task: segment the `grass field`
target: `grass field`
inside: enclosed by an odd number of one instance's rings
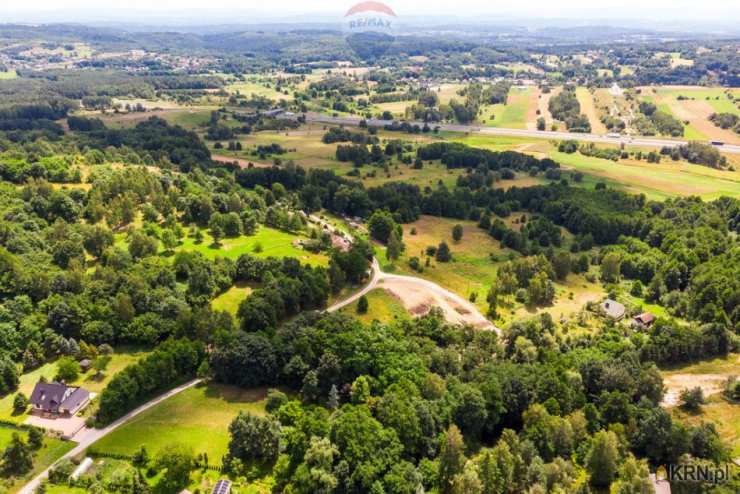
[[[740,116],[740,107],[726,95],[731,93],[735,99],[740,98],[740,89],[714,88],[709,88],[694,86],[666,86],[655,88],[642,88],[641,100],[654,102],[660,110],[667,112],[683,122],[688,122],[685,126],[684,137],[691,140],[718,140],[735,144],[740,143],[740,136],[729,130],[724,130],[716,126],[707,119],[713,113],[733,113]]]
[[[590,91],[584,87],[578,87],[576,90],[576,95],[581,107],[581,113],[587,116],[590,123],[592,133],[600,134],[604,134],[608,131],[599,118],[597,110],[595,105],[594,98]]]
[[[487,126],[523,129],[527,128],[527,123],[529,110],[532,103],[531,96],[534,90],[531,88],[521,88],[511,87],[506,105],[489,105],[483,108],[483,114],[480,118]]]
[[[381,185],[388,182],[399,181],[419,186],[422,190],[426,185],[436,189],[439,180],[448,187],[454,186],[458,177],[465,172],[461,169],[449,169],[438,161],[433,162],[425,162],[422,169],[415,169],[411,166],[403,164],[395,164],[390,166],[387,173],[381,168],[370,166],[365,166],[360,169],[362,176],[362,182],[367,187],[372,187]],[[375,176],[370,175],[374,172]]]
[[[293,245],[294,241],[307,237],[277,230],[266,226],[260,225],[255,235],[221,239],[221,246],[213,246],[213,240],[207,229],[200,229],[203,235],[203,241],[199,243],[187,231],[179,246],[174,251],[198,252],[208,259],[214,259],[218,257],[225,257],[236,260],[241,254],[250,254],[260,257],[293,257],[298,259],[303,263],[314,265],[324,265],[328,264],[328,258],[322,254],[314,254]],[[127,249],[127,240],[126,233],[116,233],[116,246]],[[160,255],[164,256],[168,255],[160,243]]]
[[[306,168],[315,167],[339,171],[343,169],[349,170],[350,166],[345,163],[341,163],[335,160],[336,144],[324,144],[321,139],[328,127],[324,125],[308,125],[296,130],[281,132],[257,132],[244,137],[241,141],[245,151],[238,157],[249,158],[248,151],[258,145],[268,145],[274,143],[279,144],[289,152],[279,156],[282,161],[292,160]]]
[[[629,159],[616,162],[599,158],[588,157],[578,153],[569,154],[558,152],[553,144],[548,141],[520,138],[474,135],[455,139],[471,146],[499,151],[511,149],[529,153],[537,157],[549,156],[564,167],[583,172],[585,176],[582,186],[592,187],[596,181],[602,181],[613,187],[636,193],[644,193],[649,199],[664,199],[668,197],[697,195],[709,200],[723,196],[740,197],[740,171],[718,170],[681,161],[675,162],[666,158],[659,164],[650,164],[645,161]],[[738,168],[735,157],[729,156],[730,161]]]
[[[648,198],[659,199],[675,196],[697,195],[708,200],[714,199],[724,195],[740,198],[740,171],[722,171],[699,165],[695,165],[684,162],[675,162],[665,159],[659,164],[650,164],[645,161],[629,160],[614,161],[584,156],[579,153],[568,154],[553,151],[549,153],[551,158],[563,165],[593,176],[607,183],[634,193],[645,193]]]
[[[501,248],[498,242],[481,229],[473,222],[426,216],[422,216],[417,222],[404,225],[403,239],[406,249],[402,257],[395,263],[395,272],[417,276],[433,281],[465,298],[474,292],[478,294],[478,307],[482,310],[486,309],[485,296],[494,280],[497,269],[496,264],[491,260],[490,255],[505,257],[509,251]],[[447,242],[453,255],[452,263],[438,263],[432,257],[429,267],[425,267],[423,273],[417,273],[408,266],[408,258],[416,256],[424,264],[426,257],[424,251],[427,246],[436,246],[443,240]],[[463,238],[458,244],[452,241],[451,232],[454,225],[460,223],[463,227]],[[411,228],[416,229],[416,235],[411,234]]]
[[[314,265],[327,265],[328,259],[324,254],[314,254],[293,245],[294,240],[306,237],[277,230],[261,225],[254,235],[222,239],[220,247],[212,247],[213,240],[207,230],[203,230],[204,240],[199,244],[192,238],[188,236],[183,239],[182,244],[176,249],[182,251],[194,251],[199,252],[206,258],[213,259],[218,256],[236,259],[241,255],[246,253],[261,257],[293,257],[298,259],[303,263]]]
[[[43,447],[34,453],[33,460],[33,468],[30,472],[18,478],[0,478],[0,491],[4,492],[13,493],[19,491],[24,484],[29,480],[45,469],[74,447],[75,443],[49,437],[45,437]],[[27,438],[27,433],[7,426],[0,426],[0,451],[3,451],[10,441],[13,433],[18,432],[23,438]]]
[[[207,453],[211,463],[218,464],[226,452],[229,439],[228,426],[241,410],[261,415],[265,413],[266,389],[247,390],[225,385],[210,384],[190,388],[166,400],[136,417],[96,443],[91,447],[97,450],[111,453],[134,454],[143,444],[152,455],[169,444],[180,443],[191,448],[195,454]]]
[[[368,304],[368,312],[365,314],[357,314],[357,301],[342,309],[342,312],[351,315],[365,323],[370,323],[374,320],[378,320],[382,323],[390,323],[401,318],[410,316],[403,306],[402,302],[383,289],[374,289],[367,294]]]
[[[255,79],[251,79],[247,81],[240,81],[234,82],[226,86],[226,91],[233,93],[238,93],[247,97],[256,96],[265,97],[271,99],[292,99],[291,97],[275,90],[269,82]]]
[[[237,312],[240,303],[252,292],[252,288],[248,286],[232,286],[231,288],[211,301],[211,305],[214,310],[225,311],[230,313],[235,316]]]
[[[730,446],[734,458],[740,457],[740,404],[728,401],[721,393],[727,376],[738,375],[740,368],[740,354],[736,353],[722,357],[700,361],[686,365],[669,367],[661,370],[667,392],[666,396],[677,396],[682,389],[699,386],[704,390],[706,402],[698,413],[690,413],[678,406],[670,406],[671,412],[675,418],[687,424],[696,425],[702,422],[710,422],[714,423],[723,441]]]
[[[405,225],[403,239],[406,249],[402,257],[392,266],[385,265],[384,269],[428,279],[467,299],[474,293],[477,294],[475,304],[484,315],[488,308],[485,298],[496,277],[497,267],[511,256],[519,256],[512,251],[501,247],[500,243],[478,227],[474,222],[423,216],[418,221]],[[579,311],[586,302],[596,300],[604,296],[604,291],[599,284],[586,281],[584,277],[571,274],[564,282],[555,283],[556,297],[552,306],[533,309],[514,302],[513,297],[500,307],[499,314],[502,322],[542,312],[548,312],[556,319],[569,316]],[[437,246],[443,239],[449,245],[453,258],[450,263],[439,263],[432,258],[428,267],[421,273],[414,272],[408,265],[408,258],[418,256],[424,266],[426,257],[423,252],[426,247],[432,245]],[[459,223],[463,226],[463,238],[457,243],[452,240],[451,235],[452,226]],[[512,223],[513,219],[521,217],[521,213],[516,213],[505,219],[508,226],[514,228],[519,226]],[[565,246],[572,235],[564,230]],[[416,229],[416,235],[411,235],[411,228]]]
[[[15,70],[11,70],[7,71],[0,71],[0,80],[2,80],[13,79],[17,77],[17,74]]]

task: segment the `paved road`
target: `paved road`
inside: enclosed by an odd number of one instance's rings
[[[647,137],[609,137],[604,135],[575,133],[552,131],[539,131],[533,130],[475,126],[454,124],[432,123],[432,127],[438,126],[441,130],[477,134],[564,140],[613,144],[619,144],[623,143],[627,145],[657,147],[674,147],[686,144],[688,141]],[[318,113],[310,112],[306,114],[306,121],[344,125],[358,125],[362,119],[358,117],[334,117]],[[740,145],[725,144],[721,146],[714,146],[720,151],[732,154],[740,154]],[[369,126],[381,127],[389,124],[393,121],[374,119],[365,119]],[[422,126],[424,122],[408,122]]]
[[[102,429],[96,429],[84,428],[75,435],[73,440],[79,444],[63,456],[48,468],[26,484],[19,492],[19,494],[33,494],[44,479],[48,477],[49,470],[60,461],[65,458],[72,457],[84,451],[90,446],[97,441],[144,411],[181,392],[198,384],[201,380],[195,379],[173,389],[163,394],[140,406],[109,425]]]
[[[327,309],[330,313],[336,311],[354,302],[374,289],[381,283],[386,280],[390,281],[397,280],[413,283],[422,289],[436,294],[442,298],[449,299],[473,315],[473,318],[478,320],[482,323],[479,327],[495,330],[497,334],[502,335],[502,330],[489,322],[471,302],[448,290],[431,281],[418,277],[386,273],[381,270],[379,263],[376,258],[373,258],[370,281],[360,290],[349,297],[331,306]]]

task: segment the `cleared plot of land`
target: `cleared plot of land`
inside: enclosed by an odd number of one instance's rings
[[[389,111],[395,116],[399,117],[403,117],[405,113],[406,109],[413,105],[416,102],[412,100],[404,100],[395,102],[379,103],[374,105],[378,112],[382,112]]]
[[[453,83],[446,83],[438,86],[432,87],[431,90],[436,92],[438,96],[440,103],[448,103],[453,98],[461,101],[465,98],[457,93],[465,88],[465,84]]]
[[[576,95],[581,107],[581,113],[586,115],[591,125],[592,133],[599,134],[604,134],[608,131],[599,118],[594,101],[593,95],[591,93],[586,87],[578,87],[576,90]]]
[[[540,89],[536,87],[531,87],[529,93],[529,99],[527,107],[527,111],[525,117],[525,128],[532,130],[536,129],[537,120],[540,116],[544,116],[540,107],[540,102],[542,98],[542,94]]]
[[[390,323],[401,318],[409,317],[409,314],[404,307],[404,304],[394,295],[382,288],[371,290],[366,296],[368,300],[368,312],[364,314],[357,314],[357,306],[358,302],[354,302],[342,309],[342,311],[355,317],[365,323],[369,323],[375,320],[385,323]]]
[[[550,92],[546,93],[543,92],[538,100],[537,107],[540,112],[540,116],[544,118],[546,123],[546,130],[551,130],[554,120],[549,110],[549,102],[550,98],[560,92],[561,88],[553,88]]]
[[[665,159],[659,164],[650,164],[645,161],[629,160],[614,161],[584,156],[579,153],[567,154],[553,151],[550,157],[561,164],[597,177],[608,183],[618,184],[623,188],[634,193],[645,193],[648,198],[662,199],[666,197],[696,195],[708,200],[715,199],[723,195],[740,198],[740,173],[736,171],[724,171],[685,162],[675,162]]]
[[[728,377],[735,375],[740,375],[740,354],[731,354],[726,357],[709,360],[667,370],[662,372],[666,391],[663,402],[663,406],[674,406],[678,404],[680,392],[684,389],[698,387],[702,387],[705,397],[720,393],[724,388],[724,384]]]
[[[731,449],[731,455],[734,459],[740,457],[740,405],[727,401],[722,395],[714,395],[707,400],[707,403],[702,406],[701,412],[695,415],[687,413],[678,407],[672,409],[673,416],[680,421],[697,427],[701,422],[710,422],[714,424],[723,442],[729,445]]]
[[[135,453],[143,444],[152,455],[167,445],[178,443],[191,447],[195,454],[207,453],[211,463],[218,463],[227,450],[229,438],[228,426],[240,411],[246,411],[260,415],[265,414],[266,389],[245,390],[230,386],[211,384],[206,386],[198,386],[190,388],[168,399],[139,415],[93,445],[93,449],[104,452],[130,455]]]
[[[725,380],[730,376],[740,374],[740,354],[735,353],[723,358],[718,358],[662,371],[666,392],[663,403],[664,407],[670,407],[672,413],[675,418],[687,424],[698,425],[702,422],[711,422],[715,424],[722,440],[732,448],[732,458],[740,457],[740,404],[728,401],[721,393]],[[706,404],[702,405],[700,412],[695,414],[689,413],[677,406],[681,389],[701,387],[707,400]]]

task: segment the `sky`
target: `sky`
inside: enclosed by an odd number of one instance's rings
[[[46,22],[123,21],[158,22],[162,20],[198,22],[205,24],[212,22],[243,22],[253,19],[297,20],[316,17],[328,19],[341,15],[357,1],[321,0],[310,3],[305,0],[144,0],[35,0],[7,1],[0,8],[0,22]],[[530,0],[522,2],[483,0],[386,0],[387,4],[401,17],[440,17],[446,19],[504,19],[534,17],[541,19],[590,19],[609,20],[636,19],[665,23],[673,20],[727,23],[740,23],[740,0]]]

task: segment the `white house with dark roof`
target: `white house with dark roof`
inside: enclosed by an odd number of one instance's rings
[[[82,388],[76,387],[70,387],[62,383],[55,382],[49,383],[38,382],[36,385],[30,397],[29,401],[33,407],[33,411],[42,414],[61,416],[73,416],[90,402],[90,395],[88,391]]]

